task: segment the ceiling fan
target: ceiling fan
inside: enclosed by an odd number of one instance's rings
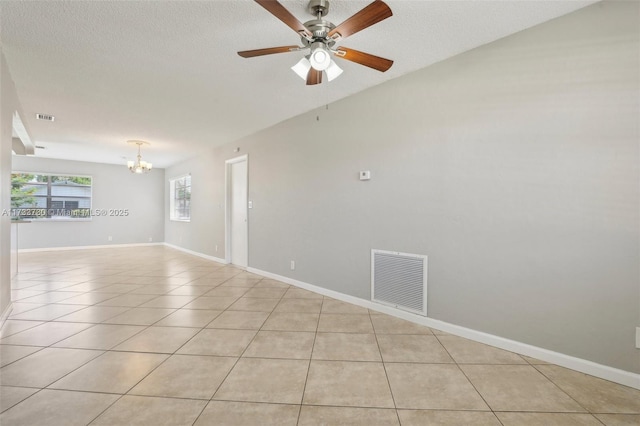
[[[327,20],[321,19],[329,12],[329,0],[310,0],[308,10],[316,18],[303,24],[299,21],[280,3],[276,0],[254,0],[260,5],[300,35],[303,46],[292,45],[244,51],[237,52],[241,57],[248,58],[272,54],[306,50],[310,52],[291,68],[301,77],[306,80],[306,85],[314,85],[322,82],[323,70],[327,75],[328,82],[332,80],[342,73],[342,69],[331,59],[331,55],[363,65],[382,72],[387,71],[393,64],[392,60],[387,59],[345,47],[336,47],[336,43],[393,15],[388,5],[380,0],[376,0],[337,26]]]

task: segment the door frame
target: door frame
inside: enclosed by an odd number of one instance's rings
[[[231,264],[232,259],[231,256],[231,183],[232,185],[231,175],[232,165],[241,162],[246,161],[247,169],[246,178],[247,192],[247,204],[248,202],[249,172],[249,164],[248,153],[225,161],[225,260],[227,264]],[[246,240],[245,245],[247,252],[247,268],[249,264],[249,234],[248,211],[248,204],[247,205]]]

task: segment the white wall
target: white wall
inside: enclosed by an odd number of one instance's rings
[[[372,248],[429,255],[429,317],[633,372],[640,372],[639,354],[634,347],[635,326],[640,325],[639,210],[639,7],[637,2],[604,2],[560,18],[332,104],[328,110],[312,111],[168,169],[167,177],[193,170],[193,203],[206,203],[206,220],[186,224],[166,223],[167,242],[223,258],[224,224],[224,160],[242,154],[249,154],[250,216],[249,266],[365,299],[370,299],[369,255]],[[372,181],[359,182],[358,170],[371,170]],[[296,260],[296,271],[289,271],[289,260]]]
[[[21,109],[14,84],[2,50],[0,42],[0,212],[9,210],[11,206],[10,201],[11,175],[12,149],[12,134],[14,113],[21,113]],[[7,314],[7,310],[11,302],[10,298],[11,290],[11,229],[10,216],[0,214],[0,318]]]
[[[91,221],[34,221],[29,224],[20,225],[19,240],[19,248],[23,249],[143,243],[164,241],[164,169],[153,169],[149,174],[135,175],[128,171],[125,164],[117,165],[50,159],[33,156],[13,156],[13,171],[85,175],[93,177],[92,210],[101,209],[128,209],[129,216],[94,216]],[[108,241],[108,236],[112,236],[112,241]]]

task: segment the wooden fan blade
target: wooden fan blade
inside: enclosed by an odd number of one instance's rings
[[[383,72],[387,71],[393,64],[392,60],[387,59],[363,52],[347,48],[340,46],[336,52],[336,56],[377,70]]]
[[[293,45],[291,46],[286,46],[267,48],[251,50],[243,51],[238,52],[238,55],[245,58],[249,58],[253,57],[266,55],[280,53],[285,53],[299,50],[299,46]]]
[[[322,71],[315,70],[314,68],[311,68],[308,73],[307,78],[307,85],[313,85],[320,84],[322,81]]]
[[[375,24],[393,15],[392,12],[387,4],[380,0],[376,0],[346,20],[328,33],[328,37],[335,38],[345,38]]]
[[[313,36],[300,21],[294,16],[281,4],[276,0],[254,0],[273,15],[295,31],[297,33],[302,33],[308,36]]]

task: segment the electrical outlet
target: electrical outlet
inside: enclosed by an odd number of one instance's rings
[[[148,241],[151,242],[153,241],[153,238],[151,237],[149,237]]]
[[[640,349],[640,327],[636,327],[636,340],[635,347],[638,349]]]
[[[112,241],[113,239],[113,237],[112,236],[108,236],[108,241]]]
[[[218,245],[215,245],[215,250],[217,253],[218,249]]]
[[[290,267],[291,270],[295,270],[295,261],[293,260],[291,260]]]

